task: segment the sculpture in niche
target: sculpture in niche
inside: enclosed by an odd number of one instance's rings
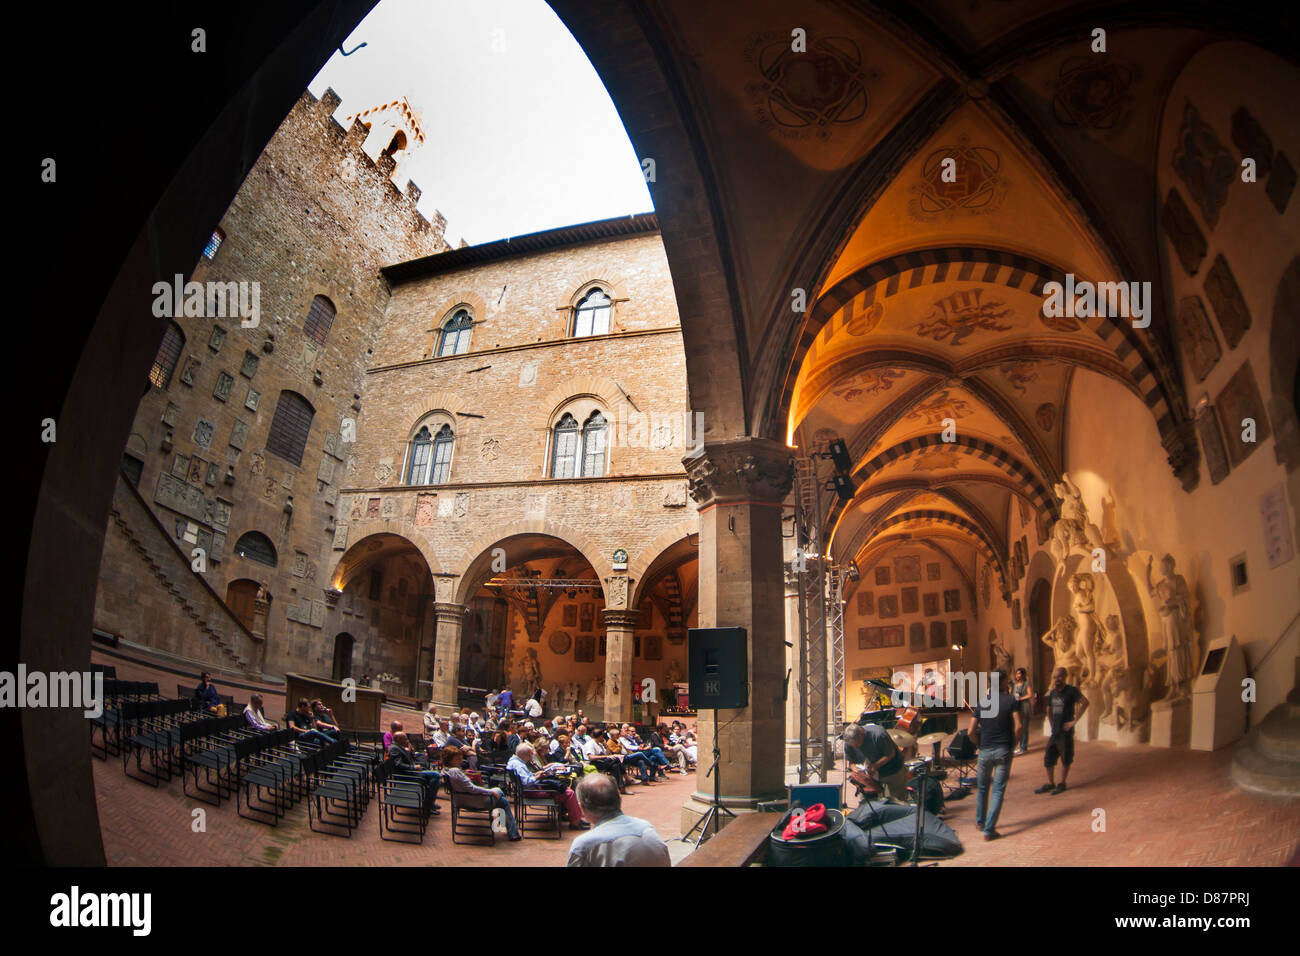
[[[604,691],[604,678],[598,675],[592,679],[588,685],[585,702],[589,705],[603,701]]]
[[[1193,648],[1195,637],[1192,627],[1190,594],[1185,578],[1175,571],[1176,562],[1172,555],[1166,553],[1161,562],[1163,576],[1158,582],[1152,579],[1153,556],[1148,559],[1147,572],[1148,589],[1156,601],[1161,623],[1162,647],[1152,655],[1153,661],[1163,658],[1166,667],[1167,699],[1176,700],[1190,696],[1194,671]]]
[[[1070,579],[1069,588],[1073,595],[1072,610],[1076,627],[1075,644],[1076,652],[1084,664],[1081,679],[1091,683],[1097,680],[1096,645],[1103,628],[1096,612],[1095,583],[1091,573],[1075,573]]]
[[[684,681],[680,662],[674,658],[668,665],[666,680],[669,685],[680,683]]]
[[[1074,548],[1087,550],[1103,547],[1101,532],[1089,520],[1080,489],[1072,482],[1067,472],[1062,474],[1061,482],[1054,484],[1054,492],[1061,501],[1061,516],[1052,529],[1050,550],[1059,565]]]
[[[524,692],[528,694],[542,686],[542,672],[535,648],[529,647],[526,651],[521,667],[522,677],[524,685]]]
[[[1101,690],[1101,720],[1106,720],[1119,706],[1123,690],[1127,682],[1127,655],[1119,616],[1111,613],[1105,620],[1105,632],[1098,637],[1097,655],[1098,677],[1097,682]],[[1116,723],[1121,726],[1125,722],[1131,722],[1131,715],[1116,714]]]
[[[1075,640],[1076,624],[1074,618],[1068,615],[1062,615],[1053,627],[1042,636],[1041,641],[1052,648],[1056,665],[1067,670],[1067,683],[1078,686],[1081,679],[1083,662],[1076,652],[1076,644]]]

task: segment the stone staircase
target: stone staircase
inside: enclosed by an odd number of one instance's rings
[[[1234,753],[1230,773],[1234,783],[1253,792],[1286,797],[1300,797],[1300,657],[1296,661],[1297,681],[1284,702],[1273,709],[1238,745]]]
[[[120,477],[110,514],[112,524],[136,557],[147,567],[163,593],[168,595],[178,616],[185,620],[211,653],[213,662],[255,678],[260,677],[261,667],[248,659],[237,645],[255,645],[256,639],[248,632],[214,591],[189,569],[189,559],[162,529],[135,488]],[[214,620],[229,624],[228,631],[214,624]],[[177,574],[188,575],[191,579],[177,581]],[[207,607],[198,606],[195,601],[202,601]],[[167,563],[181,571],[169,570]]]

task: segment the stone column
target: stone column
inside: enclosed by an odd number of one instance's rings
[[[719,777],[722,803],[732,809],[754,809],[760,802],[780,798],[784,795],[786,718],[782,694],[785,672],[785,608],[781,513],[793,479],[793,450],[778,441],[754,437],[706,443],[701,452],[684,460],[691,494],[697,503],[700,519],[699,578],[699,626],[743,626],[748,633],[749,706],[738,710],[724,710],[716,713],[721,731]],[[703,775],[712,760],[714,711],[701,711],[698,722],[700,771],[696,791],[682,811],[683,831],[696,821],[712,800],[712,781]]]
[[[464,605],[435,601],[433,605],[436,624],[436,633],[433,671],[432,700],[443,710],[456,709],[462,630],[466,609]]]
[[[634,654],[634,631],[638,618],[637,610],[617,609],[607,609],[601,613],[606,631],[606,645],[604,721],[630,721],[632,717],[631,685],[633,677],[632,667]]]

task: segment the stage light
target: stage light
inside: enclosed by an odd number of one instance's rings
[[[860,579],[860,571],[856,562],[857,561],[851,561],[848,566],[847,571],[847,576],[850,581],[855,582]]]
[[[853,501],[855,493],[855,486],[851,477],[846,474],[837,474],[832,478],[834,490],[841,503],[848,504]]]
[[[842,439],[836,438],[829,443],[829,453],[835,468],[837,472],[847,475],[852,471],[852,461],[849,455],[846,442]]]

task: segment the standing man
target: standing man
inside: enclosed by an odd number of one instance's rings
[[[863,725],[851,724],[844,730],[845,755],[848,762],[858,770],[869,769],[884,788],[889,798],[895,802],[907,803],[906,777],[902,752],[884,728],[874,724]]]
[[[979,738],[979,752],[977,771],[976,825],[982,829],[986,842],[1000,837],[996,827],[1013,758],[1012,749],[1020,731],[1021,717],[1013,695],[1009,691],[1006,671],[996,670],[998,690],[987,707],[977,708],[972,730]],[[992,780],[992,797],[988,797]]]
[[[619,787],[613,778],[603,772],[585,775],[577,785],[577,798],[583,813],[594,829],[577,837],[571,845],[567,867],[670,867],[671,863],[668,848],[653,826],[643,819],[627,816],[622,813]]]
[[[1067,674],[1065,667],[1058,667],[1053,671],[1051,690],[1048,695],[1047,706],[1050,721],[1051,735],[1046,747],[1044,759],[1048,782],[1035,790],[1036,794],[1049,793],[1059,794],[1066,790],[1066,780],[1074,755],[1074,727],[1089,705],[1089,701],[1078,688],[1066,682]],[[1054,769],[1058,758],[1062,764],[1061,783],[1055,783]]]

